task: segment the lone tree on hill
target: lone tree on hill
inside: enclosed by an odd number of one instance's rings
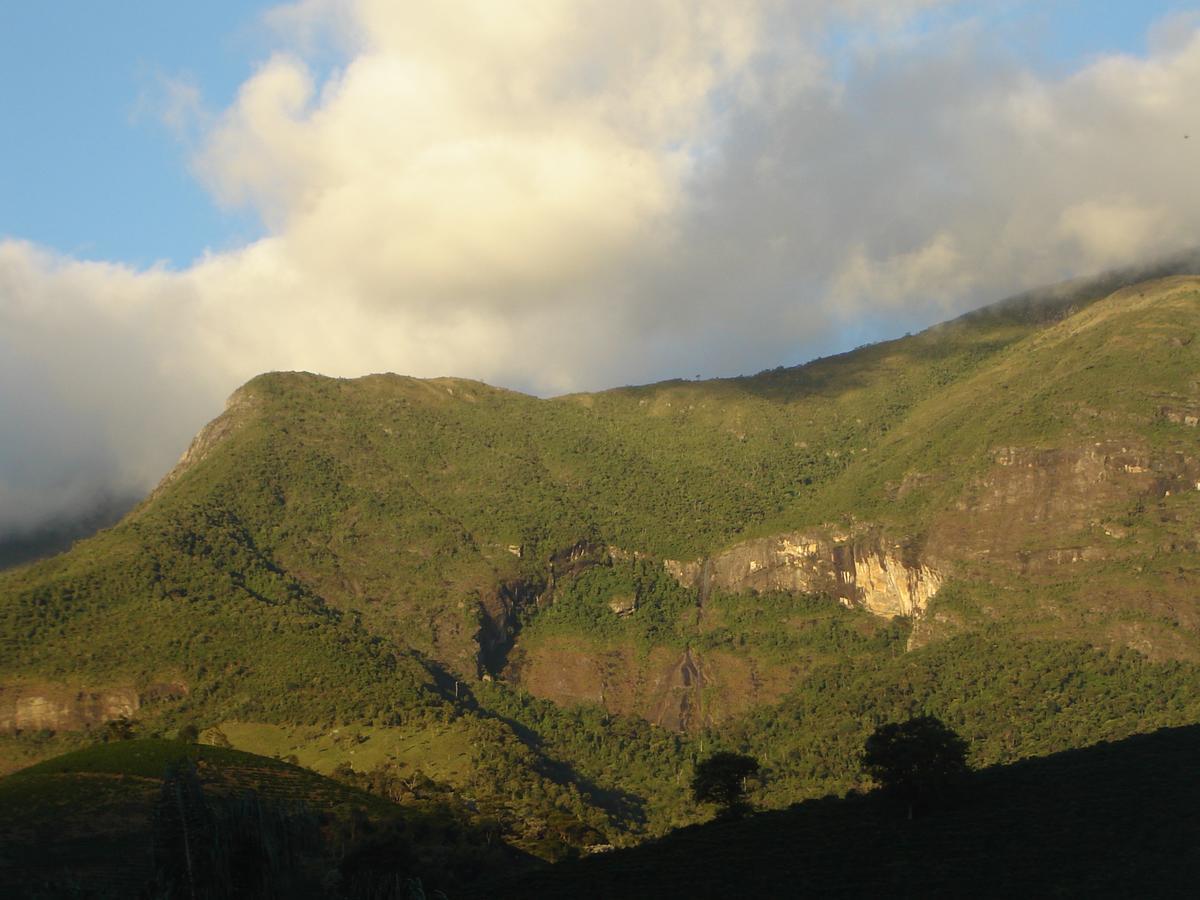
[[[865,742],[863,762],[865,771],[880,784],[884,791],[906,805],[909,819],[913,817],[914,809],[925,807],[947,796],[967,770],[966,759],[967,744],[960,736],[934,716],[920,716],[901,723],[890,723],[879,726]]]
[[[694,799],[698,803],[712,803],[718,806],[717,818],[722,819],[739,818],[751,809],[745,798],[747,780],[760,772],[760,766],[757,760],[749,756],[731,752],[717,752],[697,765],[691,784]]]

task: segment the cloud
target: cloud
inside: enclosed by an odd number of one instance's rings
[[[181,278],[161,270],[137,271],[114,265],[81,262],[53,256],[24,242],[0,241],[0,420],[5,422],[0,447],[0,534],[23,530],[79,513],[97,504],[141,492],[204,416],[211,415],[213,393],[223,391],[228,373],[207,372],[189,334],[188,313],[195,303]]]
[[[1148,207],[1133,201],[1112,200],[1108,201],[1086,200],[1065,208],[1060,215],[1057,236],[1069,246],[1073,245],[1077,253],[1092,266],[1103,265],[1110,260],[1123,260],[1127,262],[1144,258],[1158,247],[1171,213],[1164,206]]]
[[[198,149],[191,163],[218,202],[255,212],[267,236],[237,250],[206,254],[181,271],[67,259],[18,240],[0,242],[0,409],[0,531],[37,525],[93,495],[145,489],[158,479],[226,393],[261,370],[303,369],[348,376],[387,370],[425,376],[458,373],[544,394],[675,376],[753,371],[910,328],[1027,287],[1172,251],[1193,242],[1200,218],[1195,171],[1200,138],[1182,139],[1200,96],[1200,44],[1194,20],[1176,17],[1157,26],[1149,56],[1100,56],[1065,77],[1045,78],[996,46],[975,8],[935,2],[531,0],[518,6],[473,0],[430,4],[304,0],[268,14],[279,41],[225,110],[213,115],[186,82],[168,92],[166,110]]]
[[[159,84],[161,95],[157,104],[160,122],[179,140],[186,142],[191,140],[196,129],[203,127],[208,114],[203,103],[202,93],[198,85],[188,78],[159,76]]]
[[[829,296],[837,302],[843,314],[851,310],[876,311],[890,307],[906,307],[915,297],[928,298],[952,309],[973,286],[973,276],[953,235],[944,230],[934,235],[928,242],[912,251],[896,253],[881,259],[871,257],[863,243],[851,248],[830,283]]]
[[[829,347],[831,335],[883,337],[1018,291],[1068,277],[1130,264],[1193,246],[1200,221],[1200,182],[1194,176],[1200,145],[1183,138],[1200,96],[1198,33],[1150,57],[1104,56],[1061,79],[1041,77],[989,43],[987,30],[960,23],[949,29],[877,43],[843,76],[812,85],[774,108],[742,110],[716,160],[691,187],[692,213],[685,221],[677,267],[658,281],[657,297],[679,297],[678,306],[704,310],[696,343],[732,348],[709,356],[732,369],[747,369],[750,352],[794,361]]]

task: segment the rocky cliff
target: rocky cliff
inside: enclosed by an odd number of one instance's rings
[[[614,713],[638,716],[656,725],[682,732],[696,732],[726,720],[757,705],[779,701],[796,675],[793,667],[766,664],[746,655],[729,652],[655,647],[644,653],[633,647],[600,647],[571,638],[553,637],[530,650],[518,643],[504,678],[539,697],[564,705],[597,704]]]
[[[152,496],[122,523],[57,560],[0,574],[0,683],[13,685],[71,672],[72,688],[4,699],[5,727],[62,727],[101,720],[125,701],[104,698],[152,671],[178,672],[195,687],[189,715],[224,716],[230,691],[275,697],[287,683],[299,718],[329,717],[326,684],[346,691],[349,653],[360,653],[359,673],[400,666],[416,684],[445,671],[457,678],[515,675],[548,697],[597,701],[673,727],[687,727],[764,699],[811,670],[771,670],[809,652],[822,628],[837,637],[808,654],[816,666],[855,646],[852,635],[906,634],[871,652],[902,652],[909,628],[924,642],[982,629],[1135,650],[1156,659],[1200,660],[1199,543],[1200,279],[1176,279],[1052,307],[998,307],[931,330],[797,367],[742,378],[671,382],[546,400],[461,382],[382,375],[348,381],[290,372],[260,376],[235,394]],[[593,603],[537,637],[532,622],[587,571],[636,563],[670,589],[656,593],[635,579],[593,592]],[[315,647],[303,678],[276,679]],[[363,675],[355,691],[371,697],[381,678]],[[835,627],[821,617],[830,609],[848,624]]]
[[[0,687],[0,731],[81,730],[124,716],[132,717],[141,706],[137,691],[131,688],[113,688],[105,690],[91,690],[52,686]]]
[[[148,499],[154,500],[183,475],[210,456],[216,448],[233,435],[245,422],[256,401],[255,393],[251,385],[247,384],[232,393],[228,398],[222,413],[203,427],[192,440],[176,464],[161,480]]]
[[[825,537],[796,532],[742,542],[708,559],[685,562],[666,560],[664,566],[681,584],[698,590],[702,597],[714,588],[731,592],[776,591],[830,594],[848,606],[859,606],[879,616],[921,616],[942,584],[943,576],[935,567],[914,557],[903,546],[870,539],[855,539],[847,536]]]
[[[153,683],[140,690],[131,686],[98,687],[49,683],[32,683],[0,685],[0,733],[28,731],[78,731],[94,728],[121,717],[133,717],[147,704],[180,699],[188,694],[188,688],[181,683]]]
[[[1108,558],[1116,551],[1115,543],[1127,535],[1130,522],[1140,517],[1145,505],[1200,491],[1200,455],[1151,448],[1145,440],[1108,440],[1088,445],[1044,448],[1003,446],[992,451],[989,468],[964,493],[953,507],[936,517],[928,542],[942,555],[965,560],[984,560],[1024,571],[1075,562]]]

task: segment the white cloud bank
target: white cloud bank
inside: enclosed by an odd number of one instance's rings
[[[843,329],[883,336],[1020,289],[1194,245],[1200,224],[1200,35],[1195,18],[1176,16],[1155,27],[1149,57],[1100,57],[1065,78],[1041,78],[988,45],[987,30],[964,14],[932,31],[910,17],[937,2],[644,0],[416,3],[306,0],[271,12],[281,48],[244,84],[233,106],[205,122],[195,169],[221,203],[249,206],[263,218],[269,236],[236,251],[207,255],[182,272],[68,260],[18,240],[0,241],[0,531],[38,525],[102,493],[143,490],[160,477],[193,433],[236,385],[264,369],[302,369],[349,376],[375,371],[463,375],[547,393],[695,373],[751,371],[834,348]],[[345,63],[321,79],[306,59],[333,43]]]

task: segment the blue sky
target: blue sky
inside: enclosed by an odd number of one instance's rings
[[[0,235],[28,240],[76,257],[121,261],[142,267],[161,261],[183,267],[206,249],[220,250],[244,244],[261,232],[256,218],[248,211],[220,209],[189,169],[190,149],[160,121],[157,107],[163,95],[163,78],[182,79],[197,85],[209,110],[228,107],[237,89],[269,51],[269,35],[260,22],[261,13],[274,4],[260,0],[208,0],[202,4],[138,0],[103,3],[92,0],[31,0],[4,4],[0,14],[0,116],[6,137],[0,144]],[[968,11],[988,18],[1030,67],[1043,71],[1067,71],[1096,54],[1114,52],[1143,53],[1147,27],[1161,16],[1196,5],[1162,0],[1060,1],[1040,3],[986,3]],[[942,20],[963,14],[957,8],[934,17]]]
[[[1195,10],[1197,4],[1165,0],[1113,0],[1061,0],[1034,6],[1034,20],[1044,19],[1044,45],[1048,58],[1060,65],[1069,65],[1096,53],[1114,52],[1143,53],[1146,49],[1146,37],[1148,26],[1169,14]]]
[[[29,0],[0,6],[0,118],[7,136],[0,144],[0,234],[30,240],[75,256],[149,264],[161,259],[184,264],[207,246],[217,248],[241,242],[257,230],[252,217],[219,211],[189,171],[187,150],[162,123],[153,105],[161,98],[163,77],[193,79],[214,109],[226,106],[265,48],[256,16],[268,3],[222,0],[193,3],[129,0],[111,3],[88,0]]]

